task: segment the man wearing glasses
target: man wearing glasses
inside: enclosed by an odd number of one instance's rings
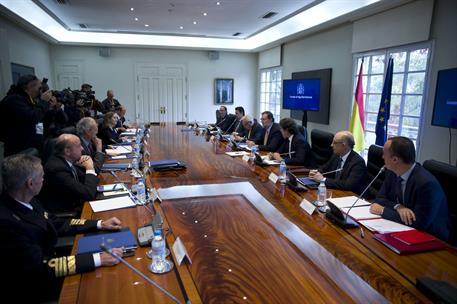
[[[269,111],[262,112],[261,120],[263,127],[263,133],[262,138],[256,141],[257,142],[251,141],[247,141],[247,144],[250,148],[254,145],[258,145],[258,151],[266,151],[273,152],[277,151],[282,144],[284,139],[280,131],[279,124],[274,122],[273,114]]]
[[[323,165],[317,170],[310,170],[310,176],[317,182],[324,180],[326,187],[344,190],[349,190],[355,193],[360,194],[367,185],[367,168],[364,159],[352,149],[355,143],[353,136],[349,131],[340,131],[333,137],[332,147],[334,154],[327,163]],[[324,173],[329,172],[328,175]]]

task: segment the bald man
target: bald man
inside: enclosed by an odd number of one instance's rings
[[[355,143],[353,136],[349,131],[340,131],[335,134],[331,145],[334,153],[330,160],[318,169],[310,171],[310,175],[317,183],[324,179],[326,187],[337,189],[346,190],[359,194],[363,191],[367,184],[367,168],[364,159],[352,149]],[[323,175],[324,173],[333,171],[338,169],[339,171]]]
[[[93,162],[90,156],[86,155],[82,155],[83,148],[79,137],[71,134],[63,134],[57,138],[55,149],[55,154],[49,158],[44,169],[45,173],[43,189],[40,194],[40,198],[47,210],[54,213],[61,212],[80,212],[84,201],[95,199],[97,185],[99,180],[95,171]]]

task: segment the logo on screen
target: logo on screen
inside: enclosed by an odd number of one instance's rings
[[[297,95],[303,95],[305,92],[305,88],[303,84],[301,83],[300,82],[297,86]]]

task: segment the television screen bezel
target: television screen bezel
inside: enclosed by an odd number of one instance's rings
[[[457,67],[455,68],[451,68],[447,69],[439,70],[437,74],[437,79],[435,89],[435,94],[434,98],[433,111],[431,119],[431,125],[433,126],[442,127],[450,129],[457,129],[457,127],[452,127],[452,126],[436,124],[434,123],[435,113],[437,101],[437,92],[439,83],[440,75],[441,72],[449,71],[454,70],[457,74]]]

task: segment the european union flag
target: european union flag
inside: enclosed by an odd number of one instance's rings
[[[393,58],[389,58],[385,81],[384,80],[384,85],[382,93],[376,125],[376,145],[383,146],[387,139],[387,135],[388,121],[390,117],[390,106],[392,85],[393,71]]]

